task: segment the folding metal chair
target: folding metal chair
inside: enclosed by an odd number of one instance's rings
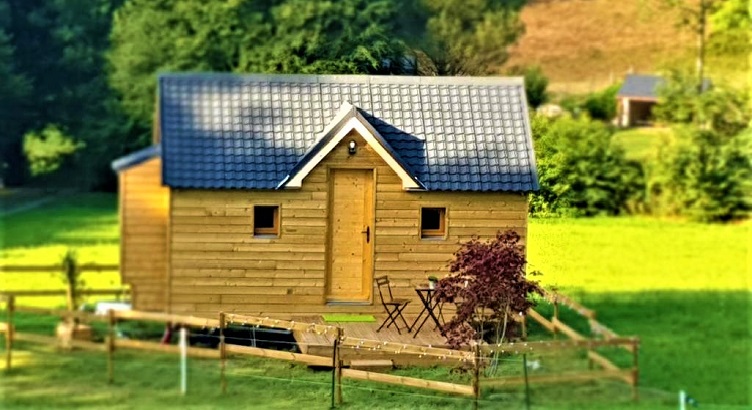
[[[389,328],[392,324],[396,327],[398,334],[401,334],[399,326],[396,322],[397,318],[401,318],[409,334],[410,328],[402,314],[402,312],[411,301],[408,299],[397,299],[393,298],[390,283],[387,276],[381,276],[375,278],[382,304],[383,305],[388,316],[377,330],[378,333],[383,327]],[[385,299],[385,293],[381,288],[385,286],[388,293],[388,299]]]

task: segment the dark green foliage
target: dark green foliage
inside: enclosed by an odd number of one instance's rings
[[[649,204],[654,213],[686,216],[699,221],[725,221],[746,216],[752,208],[752,128],[736,136],[728,137],[710,130],[702,130],[690,127],[683,127],[678,129],[675,142],[660,150],[657,163],[650,169],[649,186]]]
[[[128,113],[142,125],[147,126],[152,121],[156,73],[171,71],[201,71],[287,73],[386,73],[400,70],[403,53],[401,43],[390,34],[398,11],[390,0],[369,1],[365,0],[331,1],[325,0],[242,0],[231,2],[216,0],[130,0],[116,13],[111,35],[112,48],[109,54],[111,84],[123,98],[123,104]]]
[[[519,0],[510,2],[491,0],[419,0],[418,16],[426,20],[415,19],[419,28],[425,24],[425,30],[417,37],[419,41],[409,41],[417,56],[419,73],[423,75],[486,75],[497,72],[499,68],[508,58],[508,46],[514,43],[524,33],[524,26],[519,18],[518,9],[521,5]]]
[[[109,45],[108,38],[112,13],[123,0],[9,0],[9,32],[15,49],[14,61],[17,72],[23,73],[31,85],[25,102],[16,107],[18,114],[13,119],[15,130],[3,137],[12,141],[14,149],[7,154],[16,159],[16,165],[8,172],[16,177],[25,175],[21,140],[25,133],[41,133],[49,124],[58,124],[73,140],[82,142],[85,146],[68,166],[59,168],[55,183],[87,187],[100,187],[114,181],[114,176],[108,166],[109,161],[129,148],[125,142],[135,133],[131,123],[122,115],[108,86],[104,66],[104,52]],[[26,178],[17,178],[16,184],[25,182]]]
[[[561,101],[562,107],[576,117],[583,114],[587,114],[590,118],[605,121],[610,121],[616,117],[616,95],[622,84],[614,84],[600,91],[595,92],[582,96],[568,96]]]
[[[9,182],[13,183],[18,181],[23,174],[23,163],[20,154],[20,136],[23,131],[23,124],[18,120],[23,111],[22,107],[26,102],[31,90],[31,85],[28,79],[19,72],[15,59],[15,51],[9,31],[11,27],[11,22],[8,3],[4,0],[0,0],[0,149],[0,182],[10,177]]]
[[[583,104],[584,111],[587,111],[591,118],[606,121],[612,120],[616,115],[616,96],[622,84],[614,84],[599,92],[595,92],[588,95]]]
[[[533,66],[529,67],[513,67],[508,74],[518,76],[524,76],[525,90],[528,104],[532,107],[536,108],[547,102],[549,97],[547,91],[547,87],[549,81],[539,66]]]
[[[752,119],[752,115],[748,110],[746,98],[742,92],[720,86],[715,86],[703,92],[698,90],[691,74],[674,69],[667,77],[667,81],[659,90],[659,101],[653,110],[656,119],[669,123],[691,124],[697,127],[709,128],[723,135],[729,136],[737,134],[746,127]]]
[[[568,117],[556,119],[548,119],[541,116],[534,116],[532,126],[541,189],[531,197],[531,212],[538,215],[565,214],[580,216],[589,216],[602,214],[615,215],[626,211],[632,202],[639,201],[644,185],[642,171],[638,164],[626,160],[623,150],[611,143],[612,129],[601,123],[585,118],[575,119]]]

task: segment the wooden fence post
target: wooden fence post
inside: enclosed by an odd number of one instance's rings
[[[108,383],[111,384],[114,382],[114,361],[115,339],[115,313],[112,309],[108,309],[108,330],[107,343],[108,365]]]
[[[639,343],[639,339],[635,338],[632,341],[633,360],[632,377],[632,397],[635,402],[639,401],[639,393],[638,389],[639,371],[638,359]]]
[[[341,349],[340,342],[342,338],[343,328],[337,327],[336,337],[334,347],[336,359],[335,363],[336,367],[336,403],[341,405],[343,401],[342,394],[342,369],[343,361],[341,355]]]
[[[473,409],[476,410],[478,409],[478,403],[480,396],[480,384],[479,380],[480,374],[480,345],[477,341],[474,347],[474,356],[473,363],[474,367],[473,371],[473,390],[474,396]]]
[[[219,312],[219,338],[220,360],[220,376],[221,392],[226,394],[227,384],[225,372],[226,368],[226,349],[224,331],[225,325],[225,321],[226,317],[224,312]]]
[[[556,324],[559,320],[559,306],[558,299],[556,295],[554,295],[553,306],[553,316],[555,320],[551,322],[554,322],[553,331],[554,339],[557,339],[558,332],[558,328]]]
[[[10,371],[12,363],[12,351],[14,327],[13,321],[15,305],[15,297],[12,295],[6,295],[6,302],[7,326],[5,334],[6,362],[6,371]]]

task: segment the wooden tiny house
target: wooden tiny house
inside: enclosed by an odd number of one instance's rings
[[[132,284],[132,302],[142,310],[163,310],[167,308],[166,299],[168,249],[167,234],[169,215],[169,189],[162,185],[161,176],[161,162],[158,147],[150,147],[113,162],[113,167],[118,170],[119,190],[119,205],[121,244],[120,267],[123,282]]]
[[[527,222],[527,193],[538,188],[523,85],[520,78],[237,75],[219,74],[169,74],[159,78],[159,145],[113,163],[120,175],[123,261],[122,279],[133,286],[135,307],[211,316],[221,311],[280,318],[327,313],[381,313],[382,308],[373,284],[374,276],[388,274],[398,297],[416,299],[407,313],[417,313],[419,305],[413,287],[427,282],[428,275],[443,276],[458,244],[475,236],[491,238],[500,230],[515,229],[525,238]],[[136,196],[155,200],[147,211]]]

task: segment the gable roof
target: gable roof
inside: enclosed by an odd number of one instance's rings
[[[403,189],[426,189],[406,165],[397,152],[393,150],[388,142],[368,122],[358,111],[356,107],[345,101],[340,108],[339,112],[321,134],[318,140],[303,156],[278,187],[300,188],[303,180],[313,168],[325,158],[350,131],[356,130],[385,162],[392,168],[402,181]]]
[[[665,79],[658,75],[628,74],[625,79],[625,80],[617,94],[617,97],[628,97],[658,100],[658,89],[665,84]],[[711,84],[709,79],[705,78],[703,81],[703,90],[707,90],[710,88]]]
[[[393,160],[392,169],[402,169],[417,186],[430,190],[503,191],[529,191],[539,189],[523,83],[520,78],[482,77],[426,77],[338,75],[248,75],[204,74],[166,74],[159,77],[160,129],[162,137],[163,179],[166,185],[176,188],[222,188],[267,189],[283,188],[316,157],[337,134],[336,127],[345,125],[337,119],[338,111],[346,101],[352,105],[349,115],[368,130],[385,153],[382,158]]]

